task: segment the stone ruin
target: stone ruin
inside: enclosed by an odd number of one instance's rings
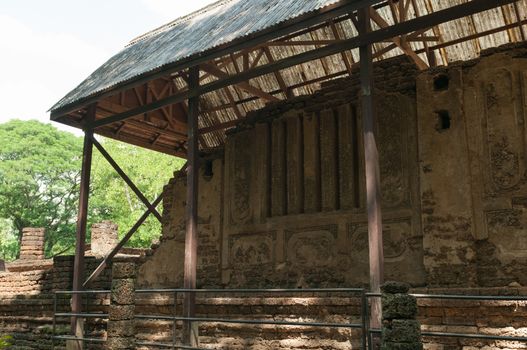
[[[379,128],[386,262],[387,278],[411,283],[415,293],[491,295],[527,295],[527,195],[525,126],[527,122],[527,49],[525,45],[486,52],[480,59],[420,73],[406,59],[385,61],[375,65],[376,92],[380,120]],[[356,78],[329,81],[315,94],[290,100],[284,105],[272,105],[247,117],[247,122],[228,136],[224,152],[205,158],[207,173],[200,176],[198,287],[353,287],[367,284],[367,236],[361,154],[360,136]],[[49,349],[49,332],[40,331],[50,320],[52,291],[71,289],[72,257],[57,257],[47,266],[25,270],[0,272],[0,333],[14,333],[17,343],[32,349]],[[416,339],[394,331],[400,325],[417,331],[415,316],[425,330],[512,335],[525,335],[527,320],[526,302],[489,303],[460,301],[418,300],[416,316],[413,301],[393,291],[384,297],[411,303],[411,310],[385,318],[391,348]],[[185,178],[180,173],[167,185],[163,205],[163,232],[159,246],[135,260],[137,265],[136,288],[176,288],[182,286],[184,243]],[[321,307],[313,296],[305,296],[299,305],[293,298],[255,298],[231,301],[226,305],[214,298],[199,298],[197,313],[220,317],[226,314],[251,317],[255,310],[289,319],[321,316],[356,317],[359,303],[344,311],[341,298],[328,298]],[[242,350],[250,339],[261,341],[266,349],[345,348],[351,342],[349,333],[328,333],[326,338],[307,343],[302,330],[277,334],[285,340],[275,341],[276,329],[263,329],[259,334],[244,327],[203,327],[204,346],[224,346]],[[87,264],[88,274],[115,243],[115,224],[103,223],[92,228],[92,242]],[[521,349],[524,344],[470,340],[425,338],[425,349]],[[138,295],[132,306],[138,314],[151,311],[171,316],[174,299],[160,295]],[[136,321],[134,339],[172,341],[166,322]],[[111,271],[107,270],[92,289],[111,289]],[[107,313],[109,304],[99,299],[92,309]],[[38,257],[39,248],[27,249],[28,256]],[[64,302],[60,309],[67,311],[70,304]]]
[[[110,253],[113,248],[117,245],[118,241],[118,226],[114,223],[110,221],[102,221],[104,222],[93,224],[91,231],[91,236],[90,253],[97,257],[103,257]]]
[[[42,260],[45,258],[44,254],[44,250],[45,228],[24,228],[22,231],[22,236],[20,250],[20,260]]]

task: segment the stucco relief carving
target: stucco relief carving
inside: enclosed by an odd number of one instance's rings
[[[395,207],[408,204],[409,198],[409,186],[407,174],[408,161],[407,130],[409,115],[413,114],[412,102],[402,95],[390,94],[379,94],[377,101],[378,105],[377,109],[378,119],[380,169],[381,173],[383,204],[389,207]]]
[[[500,249],[500,255],[505,256],[509,255],[510,258],[527,257],[527,209],[522,208],[520,209],[508,209],[489,211],[486,212],[486,219],[489,235],[489,240]]]
[[[307,228],[296,231],[286,231],[287,244],[286,257],[288,263],[300,267],[304,269],[325,267],[334,264],[336,243],[335,244],[336,230],[336,226],[332,226]]]
[[[400,221],[390,222],[383,224],[384,257],[387,262],[395,262],[405,258],[406,253],[409,251],[409,238],[413,236],[411,223],[410,219],[401,219]],[[366,224],[361,224],[355,225],[353,224],[349,226],[349,233],[351,244],[351,250],[354,260],[368,261],[368,228]]]
[[[484,123],[484,143],[487,147],[491,192],[502,192],[515,189],[522,181],[525,168],[522,161],[524,144],[522,128],[518,119],[515,97],[517,93],[515,74],[507,69],[501,68],[492,71],[493,81],[483,82],[481,90],[485,106],[484,110],[485,114]]]
[[[246,234],[234,235],[230,237],[229,246],[230,263],[233,268],[242,269],[245,267],[251,267],[274,263],[275,249],[275,238],[276,234],[273,232],[271,233],[264,233]]]
[[[230,216],[232,224],[244,224],[250,222],[252,217],[251,198],[252,167],[253,163],[252,146],[253,142],[250,132],[245,132],[236,135],[234,139],[234,146],[231,150],[232,165],[230,163],[231,175],[229,180],[231,189],[230,194]]]

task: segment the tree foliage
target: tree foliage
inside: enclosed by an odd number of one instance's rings
[[[21,121],[15,120],[0,125],[0,257],[11,260],[17,253],[22,227],[46,227],[46,255],[50,256],[59,253],[73,253],[82,153],[82,138],[67,132],[60,131],[51,125],[33,121]],[[89,208],[89,225],[104,220],[110,220],[118,224],[121,237],[125,234],[146,209],[106,160],[94,149]],[[151,202],[158,196],[174,171],[181,167],[183,160],[108,139],[103,139],[99,141]],[[131,239],[129,246],[146,246],[161,233],[160,223],[152,216]]]
[[[0,217],[11,220],[15,229],[15,233],[19,239],[23,227],[45,227],[48,231],[46,246],[48,252],[63,248],[71,243],[71,235],[74,225],[74,216],[76,208],[80,167],[81,146],[78,138],[71,134],[57,130],[53,126],[35,121],[21,121],[15,120],[0,125]]]

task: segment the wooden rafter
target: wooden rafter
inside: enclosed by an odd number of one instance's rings
[[[352,75],[352,71],[353,57],[351,63],[347,56],[345,51],[344,50],[341,54],[342,59],[350,76]],[[329,21],[329,25],[334,36],[336,40],[340,40],[342,39],[334,22],[335,21]]]
[[[245,91],[261,98],[268,101],[279,101],[279,99],[263,91],[262,90],[251,85],[246,81],[241,82],[234,84]],[[206,72],[215,76],[222,79],[229,78],[230,76],[229,74],[223,71],[216,66],[209,64],[202,64],[200,67]]]
[[[521,22],[522,19],[521,18],[519,9],[518,4],[517,2],[513,3],[516,20],[517,22]],[[527,36],[522,25],[520,25],[519,28],[522,40],[525,41]]]
[[[401,50],[413,60],[419,69],[423,70],[429,68],[428,64],[419,56],[417,55],[406,41],[404,35],[399,37],[395,37],[391,39]],[[386,28],[391,27],[386,21],[375,9],[371,8],[370,13],[371,19],[381,28]]]
[[[433,25],[432,30],[435,36],[439,37],[439,43],[444,42],[441,30],[438,26],[434,26]],[[447,52],[444,48],[439,51],[439,52],[442,59],[444,65],[448,65],[448,56]],[[412,6],[416,16],[418,17],[421,16],[418,5],[417,6],[416,0],[411,0]],[[424,4],[429,14],[433,12],[433,7],[430,1],[431,0],[424,0]]]
[[[276,80],[280,88],[288,99],[289,98],[295,97],[294,96],[287,86],[280,71],[275,71],[274,74]],[[270,49],[268,47],[264,47],[263,50],[266,56],[267,60],[271,63],[275,62],[275,60]]]

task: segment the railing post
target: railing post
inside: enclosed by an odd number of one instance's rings
[[[135,263],[131,262],[114,261],[112,268],[112,283],[110,299],[109,318],[107,328],[108,339],[107,340],[107,349],[135,349],[135,323],[134,319],[135,313],[135,289],[136,267]]]
[[[367,349],[368,340],[369,336],[368,311],[368,301],[365,290],[361,290],[361,322],[362,326],[361,333],[361,346],[363,350]]]
[[[53,293],[53,316],[52,335],[51,339],[52,345],[52,350],[56,349],[55,348],[55,344],[56,328],[56,324],[57,304],[57,294],[55,293]]]
[[[382,316],[383,320],[382,325],[382,342],[381,349],[386,350],[422,350],[423,346],[421,337],[420,324],[416,319],[417,311],[417,303],[416,298],[408,294],[409,288],[407,284],[395,282],[387,282],[381,287],[382,295],[382,308],[383,312]]]

